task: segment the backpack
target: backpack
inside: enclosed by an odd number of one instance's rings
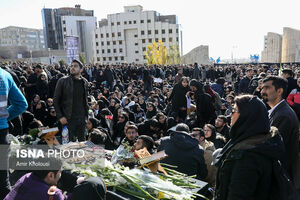
[[[285,170],[279,160],[274,160],[272,166],[272,176],[271,193],[270,200],[300,200],[300,195],[298,194],[296,189],[293,183]]]

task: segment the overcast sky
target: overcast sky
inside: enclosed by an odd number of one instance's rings
[[[184,0],[186,1],[173,0],[76,0],[0,0],[0,28],[12,25],[33,28],[42,28],[42,24],[41,9],[44,7],[49,8],[72,7],[76,4],[81,4],[81,8],[86,9],[93,9],[98,22],[101,18],[106,18],[108,14],[123,12],[123,6],[128,5],[142,5],[145,10],[154,10],[163,15],[176,14],[183,30],[183,50],[185,54],[199,45],[209,45],[209,56],[214,58],[221,57],[221,59],[231,58],[231,52],[235,58],[249,58],[250,54],[260,54],[263,49],[263,39],[267,32],[276,32],[282,34],[283,27],[291,27],[296,29],[300,29],[300,0]]]

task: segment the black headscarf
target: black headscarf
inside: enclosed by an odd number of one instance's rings
[[[270,134],[270,124],[268,116],[268,112],[266,107],[264,103],[256,97],[254,96],[242,108],[238,108],[239,110],[240,116],[232,127],[230,131],[230,135],[231,139],[224,147],[220,153],[217,157],[218,162],[224,158],[227,152],[234,146],[238,143],[252,136],[257,135],[266,134]]]
[[[98,177],[91,177],[81,183],[74,188],[72,195],[72,199],[75,200],[104,200],[105,198],[106,191],[106,187],[102,179]]]

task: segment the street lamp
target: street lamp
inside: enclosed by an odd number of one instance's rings
[[[30,54],[31,62],[32,64],[32,50],[30,50]]]
[[[232,47],[231,56],[232,63],[234,63],[233,52],[234,48],[237,48],[237,45],[233,45]]]
[[[51,63],[50,50],[52,49],[48,48],[48,53],[49,61],[50,65]]]

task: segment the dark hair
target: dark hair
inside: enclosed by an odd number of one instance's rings
[[[153,139],[149,136],[145,135],[142,135],[138,137],[138,139],[142,139],[143,141],[143,146],[145,146],[149,152],[152,151],[153,148],[155,143]]]
[[[188,84],[189,82],[189,78],[185,76],[184,76],[180,79],[180,83],[182,83],[182,81],[185,81],[183,80],[187,81]]]
[[[263,78],[263,83],[270,81],[272,81],[272,85],[274,86],[276,91],[281,88],[283,89],[282,98],[284,98],[285,94],[287,91],[287,87],[288,83],[287,80],[281,77],[277,76],[267,76],[264,80]]]
[[[203,126],[206,126],[211,129],[212,133],[210,138],[205,138],[209,141],[214,141],[216,137],[217,133],[216,135],[216,128],[211,124],[206,124]]]
[[[134,129],[135,131],[139,131],[138,130],[137,126],[133,125],[129,124],[131,125],[128,125],[126,129],[126,134],[129,129]]]
[[[216,117],[222,119],[224,123],[227,123],[227,117],[224,115],[219,115]]]
[[[159,124],[158,120],[157,120],[153,118],[149,120],[149,126],[156,127],[160,126],[159,125]]]
[[[204,130],[201,128],[196,127],[192,129],[192,132],[197,131],[201,132],[199,133],[200,137],[204,137],[205,135]]]
[[[188,133],[189,132],[189,128],[187,124],[183,123],[179,123],[178,125],[177,123],[176,130],[177,131],[181,131],[179,132],[183,131]]]
[[[250,68],[248,68],[247,67],[246,72],[252,71],[254,69]]]
[[[107,135],[99,130],[100,129],[94,128],[92,132],[91,132],[89,137],[90,141],[97,145],[100,144],[105,144],[106,138],[107,140]]]
[[[48,173],[53,172],[56,177],[56,173],[57,174],[60,169],[61,171],[62,164],[62,160],[58,158],[51,156],[49,156],[48,160],[52,169],[46,170],[34,170],[33,169],[32,174],[38,177],[39,179],[44,180],[48,174]]]
[[[293,76],[294,75],[292,70],[287,68],[285,69],[284,70],[283,68],[282,73],[287,74],[290,76]]]

